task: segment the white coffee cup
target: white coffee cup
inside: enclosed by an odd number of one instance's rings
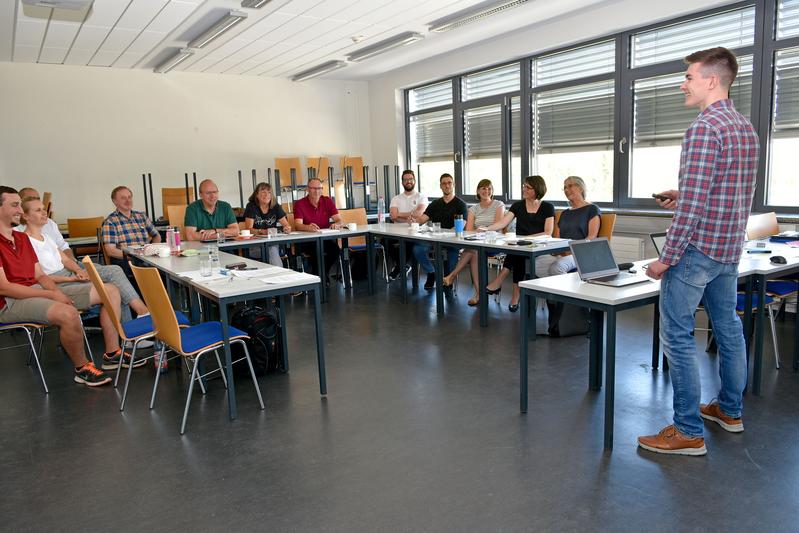
[[[418,232],[420,228],[420,227],[419,223],[415,222],[414,222],[410,224],[411,231],[416,232]]]
[[[169,257],[171,253],[169,248],[165,247],[160,247],[158,250],[158,256],[162,258],[164,258]]]
[[[351,231],[356,231],[357,229],[357,224],[355,223],[348,223],[347,226],[348,230]]]
[[[247,229],[244,229],[240,231],[240,236],[244,237],[248,237],[251,236],[251,231]]]

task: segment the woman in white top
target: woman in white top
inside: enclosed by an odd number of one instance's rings
[[[469,208],[465,230],[473,232],[476,228],[488,226],[502,220],[504,211],[504,206],[502,202],[493,199],[493,187],[490,179],[482,179],[477,186],[477,199],[479,203],[474,205]],[[469,264],[474,288],[474,296],[467,302],[471,306],[476,306],[479,302],[480,292],[478,274],[478,253],[472,249],[465,249],[461,254],[460,260],[450,274],[443,278],[443,283],[446,287],[452,284],[459,272]]]
[[[42,233],[42,229],[47,222],[48,218],[43,203],[37,198],[25,198],[22,205],[26,224],[25,230],[35,251],[44,272],[57,283],[89,282],[89,277],[85,270],[75,261],[58,248],[55,242]],[[104,283],[112,284],[119,290],[122,304],[121,318],[123,322],[130,320],[130,309],[138,315],[147,315],[148,311],[146,306],[130,283],[120,267],[110,268],[102,269],[100,276]]]

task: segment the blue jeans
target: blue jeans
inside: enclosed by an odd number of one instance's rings
[[[701,390],[697,348],[692,333],[695,326],[694,313],[702,298],[711,322],[718,347],[721,388],[717,396],[720,409],[725,414],[734,418],[740,417],[742,409],[742,394],[747,381],[746,349],[741,321],[736,313],[737,287],[737,264],[727,264],[716,262],[689,245],[679,263],[670,267],[663,276],[660,299],[661,326],[660,337],[669,361],[669,370],[673,388],[674,425],[683,434],[690,437],[702,437],[703,425],[699,410]]]
[[[435,268],[428,256],[431,246],[424,244],[414,244],[413,253],[421,269],[427,272],[434,272]],[[445,276],[457,265],[460,248],[444,247],[447,254],[448,261],[447,270],[443,271]]]

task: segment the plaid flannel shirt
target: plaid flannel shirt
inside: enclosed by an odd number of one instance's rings
[[[127,217],[119,212],[115,210],[104,221],[102,227],[103,243],[116,245],[118,248],[124,245],[138,245],[150,243],[151,238],[157,236],[158,232],[151,221],[144,213],[137,211],[131,211],[131,216]]]
[[[715,261],[726,263],[738,263],[742,252],[746,225],[751,209],[757,174],[759,147],[758,137],[750,121],[735,110],[729,98],[713,103],[702,111],[686,132],[682,144],[679,179],[679,198],[660,258],[661,262],[668,265],[677,265],[689,243]]]

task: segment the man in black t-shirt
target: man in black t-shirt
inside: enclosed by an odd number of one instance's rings
[[[423,214],[416,221],[423,224],[429,221],[441,224],[442,229],[450,229],[454,228],[455,215],[461,215],[465,221],[468,216],[468,208],[466,203],[454,195],[454,180],[450,174],[445,173],[440,176],[440,187],[442,191],[442,197],[430,203]],[[431,245],[418,243],[414,245],[413,252],[416,259],[421,268],[428,273],[424,288],[431,291],[435,285],[435,269],[428,256]],[[459,247],[445,247],[448,259],[447,269],[452,270],[458,262]]]

